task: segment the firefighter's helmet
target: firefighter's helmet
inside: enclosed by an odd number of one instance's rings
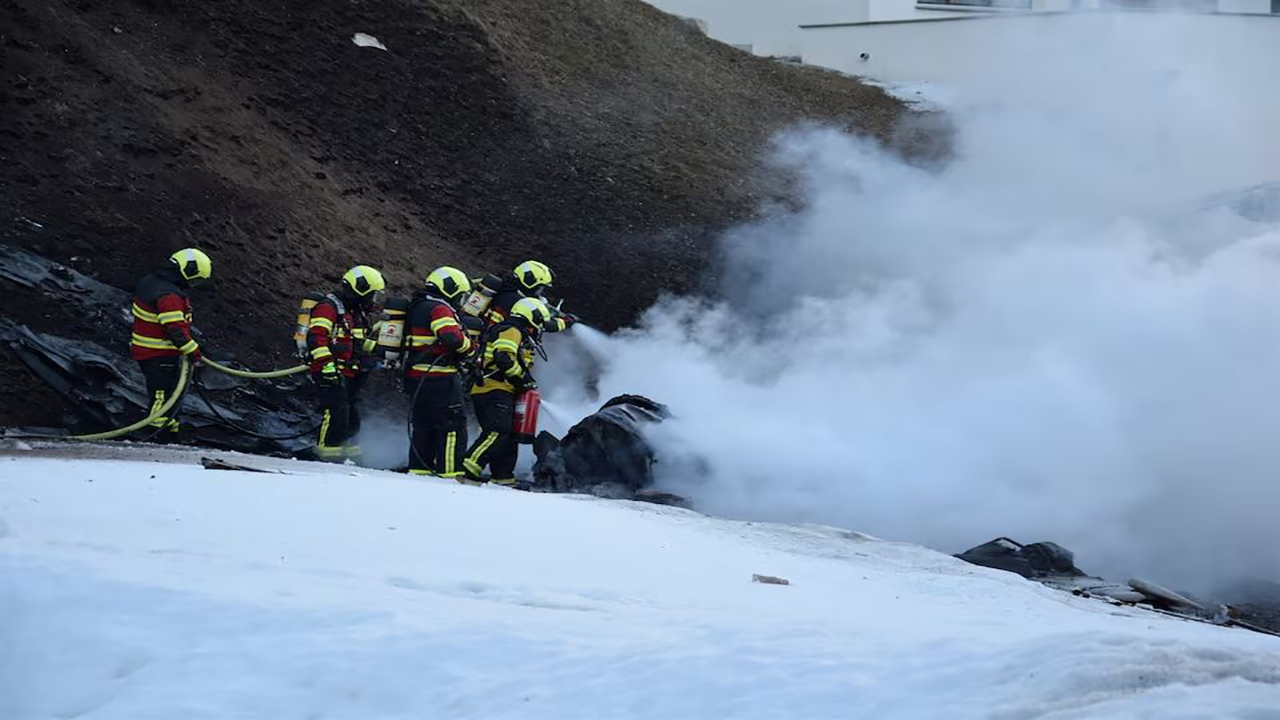
[[[544,301],[538,298],[522,298],[511,307],[511,316],[515,318],[523,318],[531,327],[542,330],[551,318],[551,313]]]
[[[357,265],[346,272],[341,280],[345,288],[365,303],[377,304],[384,295],[386,284],[382,274],[376,269],[366,265]]]
[[[526,293],[533,296],[540,295],[544,289],[552,287],[553,283],[553,274],[548,266],[538,261],[530,260],[520,264],[514,269],[513,274],[517,282]]]
[[[208,280],[211,276],[212,263],[208,255],[196,248],[185,248],[174,253],[170,256],[170,260],[176,267],[182,278],[190,284],[194,284]]]
[[[471,282],[464,272],[451,266],[442,266],[432,271],[426,278],[425,283],[428,289],[433,291],[441,297],[456,305],[465,295],[471,291]]]

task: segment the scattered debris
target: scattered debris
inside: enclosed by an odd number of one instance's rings
[[[1202,602],[1145,579],[1132,579],[1123,585],[1086,574],[1075,566],[1073,554],[1062,546],[1049,542],[1024,545],[1006,537],[1001,537],[956,555],[960,559],[975,565],[1011,572],[1059,590],[1067,591],[1079,597],[1094,598],[1115,604],[1139,606],[1152,611],[1186,620],[1239,628],[1280,636],[1280,624],[1273,622],[1279,616],[1280,596],[1253,607],[1249,618],[1244,618],[1236,604]]]
[[[1085,573],[1074,566],[1074,557],[1070,551],[1054,543],[1047,542],[1024,545],[1006,537],[1001,537],[962,553],[956,557],[974,564],[1009,571],[1030,579],[1037,579],[1045,577],[1085,577]]]
[[[60,303],[76,314],[106,329],[102,335],[119,343],[114,351],[87,338],[68,338],[41,332],[0,316],[0,341],[8,346],[21,363],[74,407],[81,424],[68,429],[73,433],[124,426],[144,416],[152,403],[145,391],[145,383],[136,363],[128,359],[127,346],[130,323],[129,294],[44,257],[12,245],[0,243],[0,278],[28,287],[56,293]],[[298,376],[267,381],[250,381],[211,371],[196,373],[202,387],[191,386],[180,407],[185,437],[208,446],[269,454],[293,454],[311,445],[309,439],[279,439],[313,426],[311,404],[296,391],[306,381]],[[26,429],[29,435],[69,435],[67,429]]]
[[[353,44],[362,47],[371,47],[386,51],[387,49],[376,37],[363,33],[358,32],[353,35],[352,40]]]
[[[24,287],[50,293],[58,298],[58,302],[72,305],[78,314],[90,313],[92,318],[103,314],[116,321],[121,328],[127,329],[131,320],[128,308],[130,296],[123,290],[110,286],[42,256],[10,244],[0,243],[0,277]],[[33,226],[40,227],[38,223],[28,220]]]
[[[780,577],[767,575],[753,574],[752,578],[752,582],[764,584],[779,585],[790,585],[789,580]]]
[[[205,469],[214,470],[236,471],[247,472],[271,474],[285,474],[280,471],[260,468],[228,462],[220,459],[207,457],[200,457],[200,463]]]
[[[1131,579],[1128,584],[1132,588],[1147,597],[1168,605],[1172,607],[1177,607],[1199,611],[1208,611],[1204,606],[1182,595],[1155,583],[1140,579]]]
[[[675,494],[666,492],[648,489],[644,489],[637,491],[634,495],[634,499],[638,501],[648,502],[654,504],[688,508],[689,506],[685,498]]]

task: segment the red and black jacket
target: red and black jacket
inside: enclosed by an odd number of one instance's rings
[[[364,345],[374,343],[366,314],[361,311],[355,301],[350,302],[338,295],[329,295],[312,308],[308,327],[307,342],[313,374],[319,374],[328,363],[333,362],[345,377],[355,377],[359,371],[361,357],[368,349]]]
[[[404,375],[411,378],[444,376],[458,373],[458,361],[471,353],[474,344],[461,324],[455,310],[443,300],[424,294],[416,296],[409,308],[406,319],[405,345],[408,352]]]
[[[133,321],[130,350],[134,360],[147,360],[185,355],[199,359],[200,347],[191,335],[192,309],[181,282],[173,271],[163,270],[144,277],[137,286],[132,304]]]

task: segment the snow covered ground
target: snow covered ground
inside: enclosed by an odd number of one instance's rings
[[[204,470],[194,454],[173,453],[163,462],[128,460],[136,451],[114,450],[111,460],[52,458],[39,451],[7,451],[0,458],[0,718],[178,719],[571,718],[1280,718],[1280,639],[1119,608],[1053,591],[1012,575],[969,566],[918,546],[879,541],[836,529],[730,522],[672,508],[465,486],[386,473],[254,459],[296,475]],[[754,572],[786,577],[789,587],[751,583]]]

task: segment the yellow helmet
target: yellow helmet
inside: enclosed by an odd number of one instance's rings
[[[385,290],[386,284],[382,274],[376,269],[366,265],[357,265],[346,272],[342,279],[344,286],[359,298],[368,300],[376,297]]]
[[[514,269],[513,274],[518,283],[530,294],[540,294],[543,289],[553,286],[553,274],[548,266],[538,261],[530,260],[522,263]]]
[[[471,291],[471,284],[469,278],[459,269],[449,266],[442,266],[432,271],[426,278],[425,283],[428,288],[437,292],[441,297],[452,302],[459,300],[462,296]]]
[[[210,258],[203,251],[193,248],[186,248],[173,253],[169,259],[174,263],[183,279],[190,283],[208,280],[211,276],[212,263]]]
[[[542,329],[551,318],[551,313],[544,301],[538,298],[522,298],[512,306],[510,316],[522,318],[535,328]]]

